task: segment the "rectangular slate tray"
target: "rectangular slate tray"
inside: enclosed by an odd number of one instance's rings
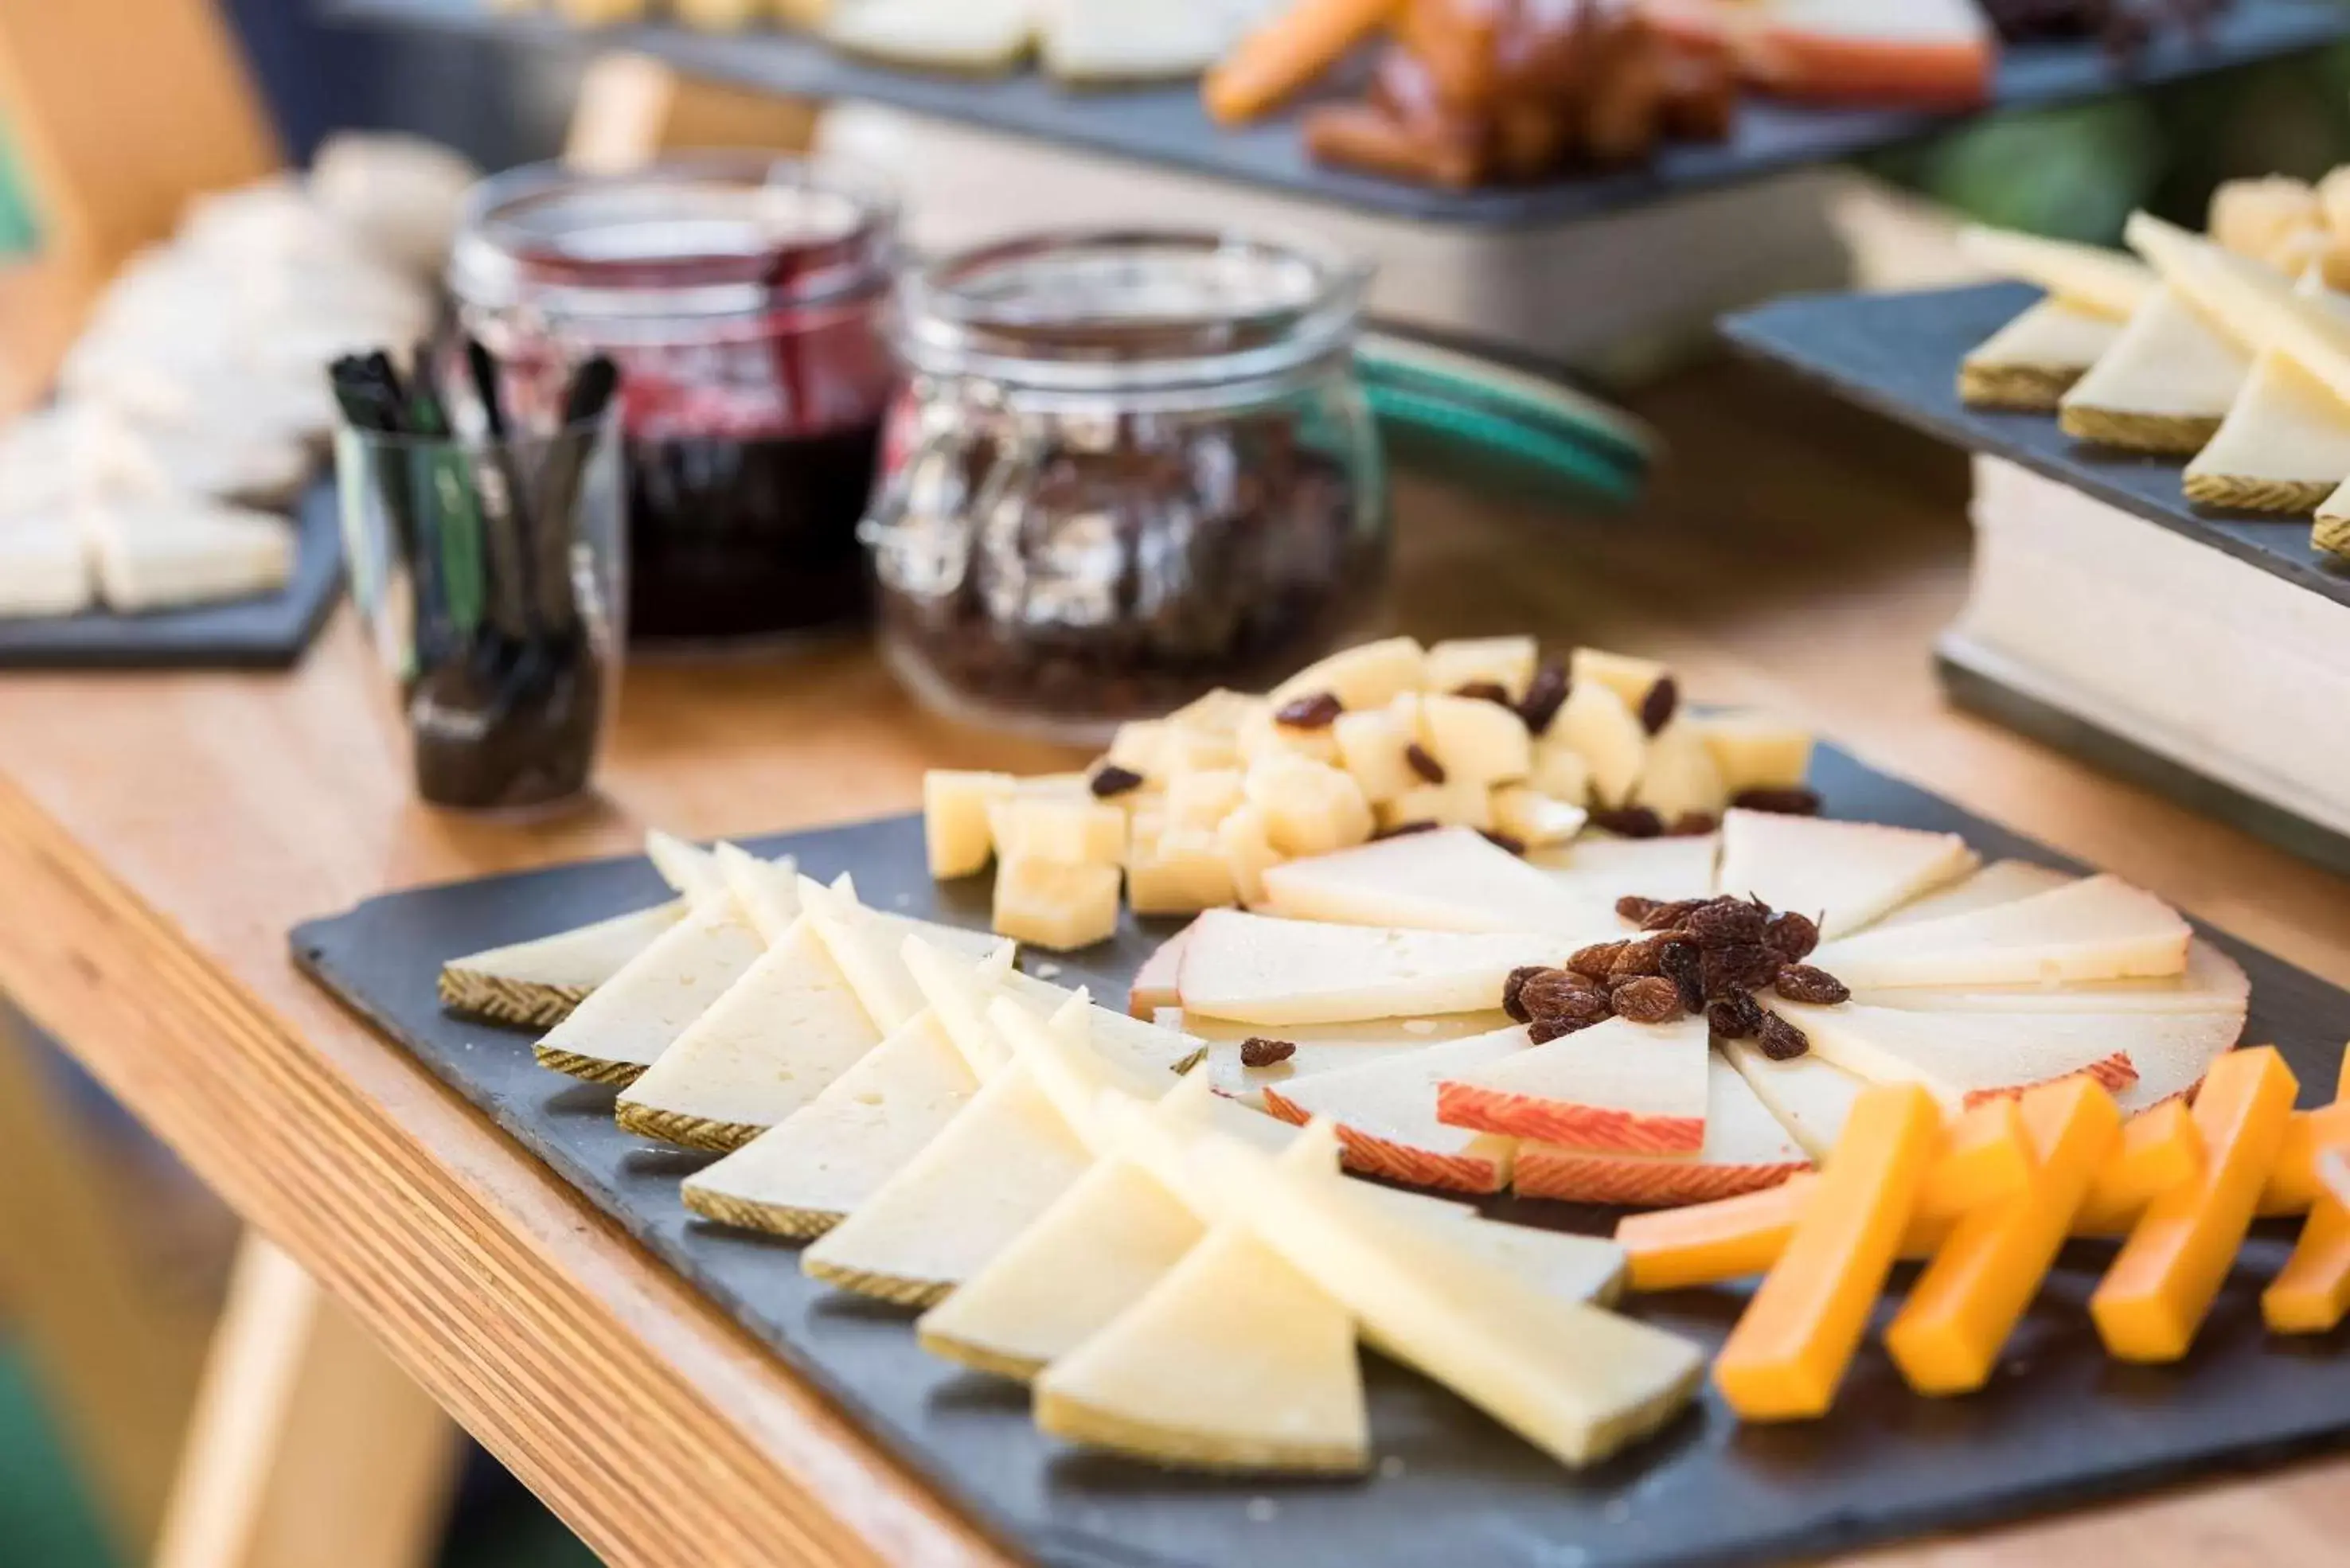
[[[63,618],[0,620],[0,668],[71,669],[287,668],[297,662],[332,609],[341,587],[344,551],[334,482],[322,479],[305,491],[292,522],[297,532],[296,562],[289,582],[276,593],[244,600],[138,615],[96,611]]]
[[[388,895],[290,934],[302,970],[473,1103],[835,1401],[878,1441],[1010,1549],[1055,1568],[1167,1568],[1275,1563],[1286,1568],[1414,1568],[1463,1562],[1487,1568],[1629,1568],[1782,1560],[1973,1524],[2273,1462],[2350,1437],[2350,1333],[2296,1342],[2262,1334],[2256,1295],[2290,1248],[2290,1230],[2269,1230],[2248,1245],[2192,1356],[2175,1367],[2125,1366],[2104,1356],[2083,1307],[2108,1248],[2077,1243],[2020,1330],[1990,1388],[1962,1400],[1913,1397],[1874,1342],[1864,1350],[1831,1417],[1789,1428],[1741,1427],[1711,1394],[1655,1439],[1587,1473],[1563,1470],[1439,1387],[1371,1358],[1368,1381],[1379,1473],[1357,1483],[1173,1478],[1128,1461],[1062,1449],[1034,1429],[1024,1389],[947,1365],[918,1349],[906,1311],[828,1290],[800,1274],[795,1247],[691,1220],[677,1200],[677,1183],[711,1157],[652,1147],[616,1128],[611,1089],[565,1079],[534,1065],[528,1036],[443,1016],[434,994],[442,960],[642,906],[667,896],[641,859],[608,861]],[[988,910],[984,879],[934,886],[924,872],[919,821],[905,817],[758,841],[823,879],[851,871],[869,903],[979,928]],[[2251,1038],[2282,1045],[2312,1105],[2331,1096],[2350,996],[2245,945],[2207,932],[2252,975]],[[1835,815],[1961,832],[1987,857],[2061,857],[1825,748],[1814,777]],[[1115,1001],[1160,931],[1129,927],[1112,943],[1035,971]],[[1731,1292],[1638,1297],[1639,1315],[1718,1345],[1740,1306]],[[1513,1219],[1604,1232],[1611,1211],[1500,1199],[1492,1209]]]
[[[2311,546],[2309,520],[2205,509],[2187,502],[2181,487],[2182,460],[2127,453],[2080,443],[2063,433],[2054,414],[1969,409],[1958,398],[1957,382],[1961,358],[2040,296],[2028,286],[2003,283],[1949,290],[1885,295],[1835,294],[1793,296],[1724,318],[1720,329],[1741,350],[1786,368],[1835,394],[1960,448],[2006,459],[2341,604],[2350,605],[2350,573]]]
[[[1669,144],[1647,168],[1456,193],[1318,166],[1305,156],[1294,115],[1237,129],[1211,124],[1191,83],[1072,92],[1033,72],[980,80],[857,63],[806,37],[769,30],[712,35],[673,26],[636,26],[580,34],[549,16],[494,13],[486,0],[333,0],[332,10],[348,18],[473,32],[535,44],[592,38],[593,46],[653,54],[693,74],[801,97],[869,100],[927,115],[1286,192],[1321,202],[1409,219],[1484,225],[1530,225],[1566,222],[1787,169],[1857,155],[1910,140],[1952,123],[1950,118],[1909,110],[1811,109],[1746,97],[1733,135],[1722,144]],[[2126,74],[2117,74],[2095,43],[2066,42],[2011,47],[2004,56],[1995,95],[1998,109],[2048,107],[2204,74],[2319,47],[2350,33],[2350,13],[2330,0],[2237,0],[2199,47],[2172,28]]]

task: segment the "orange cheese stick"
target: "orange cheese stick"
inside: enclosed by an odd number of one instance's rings
[[[2319,1158],[2318,1169],[2327,1187],[2327,1196],[2312,1209],[2293,1254],[2262,1297],[2263,1319],[2272,1331],[2283,1334],[2314,1334],[2332,1332],[2350,1313],[2350,1159],[2333,1149]]]
[[[1269,111],[1334,65],[1339,57],[1389,20],[1400,0],[1297,0],[1288,10],[1243,39],[1233,51],[1205,76],[1202,99],[1211,118],[1225,125],[1246,120]]]
[[[2317,1200],[2322,1189],[2316,1172],[2316,1156],[2325,1147],[2350,1149],[2350,1072],[2346,1070],[2334,1104],[2293,1115],[2261,1200],[2259,1211],[2263,1217],[2303,1213]]]
[[[2030,1182],[2035,1162],[2033,1142],[2016,1097],[2008,1097],[1975,1104],[1949,1124],[1915,1207],[1919,1216],[1954,1217],[2020,1191]]]
[[[2206,1152],[2205,1168],[2193,1182],[2170,1189],[2150,1202],[2089,1302],[2091,1314],[2110,1355],[2124,1360],[2161,1363],[2185,1355],[2243,1241],[2290,1118],[2298,1085],[2290,1069],[2272,1046],[2230,1052],[2215,1062],[2196,1097],[2194,1116]]]
[[[2028,1091],[2019,1106],[2033,1139],[2035,1161],[2024,1188],[1994,1203],[1976,1208],[1959,1220],[1885,1334],[1887,1348],[1912,1387],[1923,1395],[1960,1394],[1981,1387],[2067,1238],[2072,1218],[2120,1136],[2121,1116],[2108,1091],[2086,1078],[2077,1077]]]
[[[2093,1183],[2074,1223],[2074,1233],[2125,1234],[2153,1196],[2194,1179],[2201,1171],[2203,1154],[2201,1140],[2187,1102],[2174,1098],[2133,1118],[2124,1126],[2118,1140]]]
[[[1766,1420],[1817,1417],[1830,1407],[1895,1259],[1940,1139],[1940,1117],[1932,1097],[1918,1085],[1881,1085],[1858,1096],[1842,1135],[1815,1179],[1785,1248],[1742,1314],[1714,1364],[1713,1379],[1733,1409],[1745,1419]]]

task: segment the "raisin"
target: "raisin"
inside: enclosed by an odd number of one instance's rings
[[[1613,989],[1608,997],[1617,1015],[1636,1023],[1659,1024],[1674,1022],[1684,1016],[1684,1006],[1674,982],[1659,975],[1630,978]]]
[[[1803,787],[1771,788],[1756,787],[1739,791],[1732,798],[1731,805],[1742,809],[1781,815],[1817,815],[1822,808],[1822,798],[1816,791]]]
[[[1717,831],[1720,819],[1712,814],[1696,811],[1679,813],[1668,826],[1664,836],[1680,837],[1704,836]]]
[[[1790,1060],[1805,1054],[1809,1049],[1808,1038],[1802,1030],[1775,1015],[1765,1012],[1754,1034],[1764,1055],[1774,1061]]]
[[[1505,980],[1502,996],[1502,1009],[1514,1023],[1524,1023],[1531,1022],[1531,1016],[1522,1000],[1523,987],[1532,977],[1545,972],[1545,966],[1529,965],[1513,969]]]
[[[1640,721],[1648,733],[1653,736],[1665,728],[1676,712],[1679,703],[1678,685],[1674,678],[1669,675],[1659,678],[1644,697],[1639,712]]]
[[[1373,836],[1375,839],[1386,839],[1410,836],[1438,830],[1441,825],[1432,820],[1416,820],[1394,825],[1378,830]]]
[[[1785,962],[1794,963],[1802,961],[1817,948],[1820,939],[1819,928],[1813,919],[1794,911],[1784,911],[1770,919],[1764,939],[1765,944]]]
[[[1421,745],[1415,742],[1407,745],[1404,753],[1405,761],[1414,773],[1428,784],[1440,785],[1446,782],[1447,773],[1441,763]]]
[[[1595,810],[1590,815],[1590,825],[1622,837],[1637,839],[1655,838],[1663,836],[1665,824],[1653,809],[1644,805]]]
[[[1628,977],[1656,976],[1660,974],[1660,953],[1667,942],[1680,933],[1670,933],[1649,936],[1625,943],[1611,965],[1609,975],[1610,981]]]
[[[1619,918],[1636,925],[1643,924],[1651,913],[1664,907],[1664,901],[1635,895],[1626,895],[1617,899],[1614,908]]]
[[[1562,970],[1544,970],[1528,978],[1520,989],[1519,1004],[1530,1020],[1564,1019],[1596,1023],[1608,1013],[1608,998],[1589,980]]]
[[[1317,730],[1329,727],[1345,711],[1343,702],[1335,693],[1325,691],[1300,697],[1281,707],[1274,715],[1276,723],[1295,729]]]
[[[1297,1048],[1295,1043],[1263,1037],[1249,1037],[1243,1042],[1240,1048],[1240,1060],[1243,1067],[1255,1068],[1267,1067],[1284,1062],[1295,1054]]]
[[[1774,978],[1781,962],[1776,954],[1758,943],[1704,949],[1702,978],[1706,995],[1718,998],[1737,991],[1751,991],[1769,985]]]
[[[1547,662],[1541,666],[1531,680],[1526,694],[1517,711],[1532,734],[1538,736],[1545,733],[1569,694],[1571,684],[1566,666],[1556,662]]]
[[[1708,1023],[1712,1033],[1727,1039],[1751,1039],[1758,1031],[1765,1015],[1750,992],[1733,992],[1713,1003],[1708,1012]]]
[[[1603,1019],[1584,1021],[1557,1017],[1538,1019],[1527,1026],[1528,1037],[1533,1044],[1542,1044],[1592,1026]]]
[[[1088,786],[1093,795],[1099,798],[1108,798],[1124,794],[1142,786],[1146,781],[1142,774],[1116,763],[1105,763],[1093,774]]]
[[[1774,980],[1774,986],[1779,995],[1791,1002],[1821,1005],[1834,1005],[1848,1001],[1851,993],[1846,985],[1827,971],[1808,964],[1790,963],[1779,968]]]
[[[1498,682],[1488,680],[1477,680],[1469,682],[1456,689],[1452,695],[1466,699],[1483,701],[1507,708],[1514,707],[1506,689]]]
[[[1661,973],[1675,985],[1683,1010],[1691,1012],[1701,1011],[1705,1007],[1706,994],[1703,983],[1701,950],[1693,941],[1673,940],[1665,943],[1659,950],[1659,962]]]
[[[1595,980],[1604,980],[1611,971],[1617,959],[1630,943],[1625,940],[1591,944],[1576,950],[1568,960],[1567,968],[1573,972]]]
[[[1767,924],[1764,911],[1743,900],[1733,898],[1720,898],[1707,900],[1687,916],[1683,923],[1702,947],[1710,949],[1762,943],[1765,939]]]
[[[1642,929],[1650,931],[1679,930],[1684,929],[1685,918],[1707,901],[1702,899],[1686,899],[1662,905],[1652,910],[1641,922]]]
[[[1481,836],[1496,846],[1514,856],[1523,857],[1527,851],[1527,843],[1515,836],[1495,829],[1479,829]]]

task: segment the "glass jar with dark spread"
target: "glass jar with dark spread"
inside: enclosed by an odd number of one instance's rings
[[[1350,360],[1367,267],[1295,245],[1211,234],[1145,232],[1047,234],[958,254],[907,276],[891,316],[893,340],[910,377],[890,418],[883,486],[865,534],[876,552],[884,651],[901,679],[931,706],[979,722],[1083,743],[1122,720],[1164,712],[1216,686],[1261,690],[1359,629],[1376,613],[1390,552],[1384,468],[1376,430]]]
[[[599,351],[619,365],[629,477],[630,641],[634,644],[738,643],[860,623],[870,615],[870,581],[855,531],[871,499],[882,421],[897,377],[878,318],[895,266],[895,205],[879,187],[841,168],[750,152],[690,155],[620,176],[587,176],[546,164],[513,171],[477,189],[452,259],[451,281],[471,329],[492,348],[515,380],[507,394],[524,414],[558,391],[575,363]]]

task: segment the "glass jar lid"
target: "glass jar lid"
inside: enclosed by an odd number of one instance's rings
[[[1357,259],[1297,242],[1198,231],[1078,231],[1038,234],[952,254],[910,274],[900,285],[893,320],[895,347],[910,369],[933,376],[982,378],[1016,388],[1072,391],[1188,387],[1274,379],[1344,355],[1352,345],[1372,268]]]

